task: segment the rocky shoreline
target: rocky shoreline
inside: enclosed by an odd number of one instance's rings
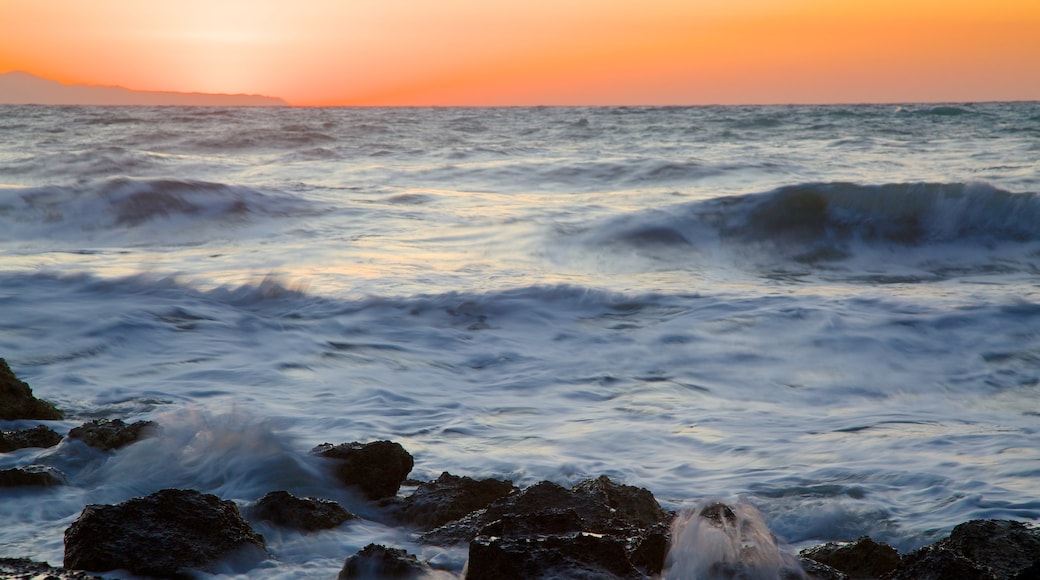
[[[310,453],[321,458],[342,486],[357,490],[372,506],[381,523],[397,526],[414,535],[419,543],[435,546],[468,546],[465,579],[544,578],[767,578],[826,580],[872,578],[893,580],[1040,579],[1040,528],[1012,520],[973,520],[954,527],[949,537],[904,555],[867,537],[809,548],[796,555],[784,552],[750,506],[710,503],[682,515],[663,509],[649,490],[618,483],[603,475],[567,488],[547,480],[521,489],[502,479],[478,480],[445,472],[434,481],[418,482],[407,480],[415,462],[410,453],[395,441],[317,445]],[[249,522],[262,522],[301,533],[334,528],[359,517],[336,502],[318,497],[297,497],[284,490],[273,490],[241,510],[236,503],[191,489],[165,489],[113,505],[89,504],[65,532],[63,569],[7,554],[0,561],[0,577],[82,579],[117,569],[147,577],[188,578],[196,571],[247,573],[269,557],[265,541]],[[437,571],[435,566],[398,547],[372,544],[345,558],[339,578],[421,578]],[[126,423],[119,419],[97,419],[71,430],[67,436],[107,452],[155,435],[162,427],[149,422]],[[0,419],[52,420],[63,416],[54,406],[34,398],[31,391],[0,358]],[[30,464],[0,471],[0,487],[65,485],[65,475],[50,467]],[[0,454],[23,448],[56,446],[63,438],[43,424],[26,429],[0,432]],[[415,490],[402,495],[402,484]]]

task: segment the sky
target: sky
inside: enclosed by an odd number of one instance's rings
[[[0,0],[0,72],[24,71],[69,84],[116,85],[138,90],[260,94],[281,97],[294,105],[658,105],[988,101],[993,100],[1040,100],[1040,0],[598,0],[526,0],[519,2],[463,0]]]

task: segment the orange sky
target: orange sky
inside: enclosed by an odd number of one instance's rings
[[[0,0],[0,72],[22,70],[64,82],[124,86],[132,89],[263,94],[282,97],[294,105],[518,105],[772,103],[1040,100],[1040,3],[1036,0],[693,0],[528,0],[512,3],[465,0]]]

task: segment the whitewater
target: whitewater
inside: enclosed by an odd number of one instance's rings
[[[35,393],[66,411],[66,420],[44,422],[62,434],[92,419],[153,420],[162,427],[157,436],[107,454],[67,440],[57,447],[0,454],[0,469],[40,462],[66,473],[66,487],[0,489],[0,554],[62,564],[64,531],[88,504],[111,504],[171,487],[195,489],[249,506],[272,489],[338,500],[363,518],[331,531],[305,535],[257,523],[273,557],[242,577],[331,578],[348,557],[370,542],[405,548],[457,578],[467,552],[418,544],[408,531],[363,517],[376,509],[335,483],[308,450],[324,442],[394,440],[414,454],[417,481],[451,474],[570,485],[598,475],[651,490],[666,509],[685,511],[713,498],[751,506],[786,550],[867,535],[905,552],[944,537],[955,524],[977,517],[1037,521],[1040,509],[1040,102],[983,104],[652,108],[240,108],[0,107],[0,354]],[[32,428],[37,421],[5,421],[0,429]]]

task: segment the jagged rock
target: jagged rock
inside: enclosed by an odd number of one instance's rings
[[[900,563],[900,557],[896,549],[886,544],[876,542],[866,535],[850,543],[829,543],[800,551],[801,556],[824,564],[847,574],[850,580],[878,578],[893,571]]]
[[[0,470],[0,487],[36,486],[40,487],[64,485],[66,481],[65,476],[58,470],[48,466],[40,465],[29,465],[27,466]]]
[[[933,545],[921,548],[904,556],[899,567],[889,574],[883,577],[886,580],[997,580],[992,572],[980,566],[954,551]]]
[[[1037,572],[1040,567],[1040,530],[1015,521],[1007,520],[971,520],[955,527],[949,536],[930,546],[922,548],[904,556],[899,567],[885,578],[891,580],[905,580],[916,579],[927,580],[980,579],[993,580],[1040,578]]]
[[[106,451],[123,447],[148,436],[157,428],[153,421],[138,421],[132,424],[128,424],[119,419],[99,419],[88,422],[79,427],[73,428],[67,435],[71,438],[80,439],[90,446]]]
[[[4,359],[0,357],[0,420],[34,419],[39,420],[57,420],[63,418],[63,413],[48,402],[35,398],[29,385],[17,378]]]
[[[43,448],[48,448],[56,445],[61,441],[62,437],[50,428],[44,425],[40,425],[30,429],[6,431],[0,431],[0,453],[6,453],[17,449],[34,447]]]
[[[466,580],[495,580],[503,578],[546,579],[562,578],[575,579],[644,579],[644,575],[637,570],[629,560],[624,543],[613,537],[597,534],[577,532],[568,534],[531,537],[514,537],[480,536],[470,543]]]
[[[649,526],[661,522],[667,518],[668,514],[659,504],[650,491],[642,488],[615,483],[603,474],[598,478],[579,483],[572,489],[576,493],[585,493],[600,499],[614,511],[614,515],[632,524]]]
[[[338,580],[396,578],[402,579],[419,577],[427,573],[431,570],[429,565],[418,560],[416,556],[408,553],[404,549],[390,548],[375,544],[369,544],[356,554],[348,558],[338,576]]]
[[[799,562],[805,574],[807,580],[849,580],[849,577],[844,573],[820,562],[807,558],[799,558]]]
[[[88,505],[77,520],[66,530],[64,566],[69,569],[96,571],[125,569],[136,575],[172,578],[189,576],[189,569],[205,569],[224,557],[236,557],[236,564],[253,564],[266,557],[265,542],[242,518],[235,504],[212,495],[192,490],[165,489],[145,497],[135,498],[116,505]]]
[[[345,509],[338,503],[330,500],[317,498],[299,498],[285,491],[275,491],[267,494],[257,502],[253,509],[253,515],[256,519],[268,521],[278,526],[308,531],[314,531],[334,528],[349,520],[358,517]]]
[[[570,490],[547,480],[495,501],[486,508],[439,527],[421,536],[421,541],[436,544],[454,544],[469,541],[471,553],[470,574],[474,573],[473,563],[474,549],[480,562],[487,564],[487,578],[500,573],[504,566],[516,566],[512,577],[522,577],[532,569],[548,578],[566,568],[580,577],[593,575],[609,562],[614,562],[615,545],[620,547],[626,565],[610,565],[611,573],[624,577],[632,573],[657,574],[662,570],[669,540],[669,525],[672,515],[661,508],[647,490],[614,483],[606,477],[580,483]],[[551,550],[534,552],[528,550],[530,544]],[[539,564],[540,559],[553,564],[548,567]]]
[[[335,473],[344,484],[358,487],[371,500],[395,496],[414,464],[413,458],[400,444],[389,441],[376,441],[363,444],[358,442],[346,443],[334,446],[329,443],[324,443],[313,449],[312,453],[338,461]]]
[[[55,568],[46,563],[34,561],[26,558],[0,558],[0,578],[11,580],[103,580],[101,577],[78,571],[68,571],[61,568]]]
[[[1023,570],[1040,564],[1040,530],[1027,526],[1021,522],[1006,520],[973,520],[958,525],[952,531],[949,537],[937,543],[942,547],[951,550],[993,571],[997,578],[1012,578]]]
[[[406,521],[424,528],[430,528],[442,525],[488,506],[492,502],[516,491],[511,481],[492,479],[477,480],[467,477],[454,476],[444,471],[435,481],[420,484],[412,495],[401,501],[401,517]]]

